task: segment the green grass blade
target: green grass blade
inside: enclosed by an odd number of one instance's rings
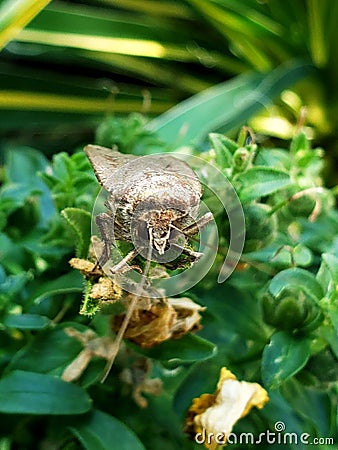
[[[326,0],[307,0],[308,22],[309,31],[308,35],[310,43],[310,48],[312,59],[317,67],[321,67],[325,66],[328,60],[327,31],[326,27],[327,27],[326,15],[326,11],[331,5],[331,1],[328,6]]]
[[[152,121],[148,124],[148,128],[157,132],[162,140],[172,146],[182,146],[192,143],[201,143],[208,133],[220,129],[224,132],[228,132],[244,124],[253,114],[266,106],[283,90],[309,74],[311,66],[305,62],[293,62],[283,65],[266,75],[254,73],[239,76],[229,81],[213,87],[184,101]]]
[[[37,15],[51,0],[5,0],[0,6],[0,49],[2,48],[10,41]]]
[[[169,17],[184,19],[192,17],[192,13],[188,6],[183,3],[179,1],[171,1],[145,0],[140,1],[138,0],[123,0],[123,3],[119,0],[101,0],[101,2],[113,7],[122,7],[127,10],[134,11],[148,15],[149,14],[162,17],[164,16]]]

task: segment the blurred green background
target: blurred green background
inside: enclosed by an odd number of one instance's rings
[[[2,48],[0,68],[0,114],[1,146],[13,141],[38,148],[48,153],[63,150],[93,139],[94,126],[107,115],[141,111],[151,117],[162,113],[180,101],[207,88],[241,74],[250,72],[269,73],[280,64],[296,60],[314,69],[312,73],[292,74],[274,104],[270,94],[260,100],[262,111],[251,120],[254,130],[277,139],[287,139],[292,136],[303,106],[307,108],[306,120],[310,137],[327,149],[331,159],[337,154],[337,106],[338,60],[336,56],[338,3],[330,0],[184,0],[74,0],[70,1],[46,0],[0,0],[0,44]],[[243,117],[243,123],[249,120]]]

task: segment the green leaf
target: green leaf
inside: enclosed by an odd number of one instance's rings
[[[11,148],[5,153],[6,171],[6,178],[13,183],[24,183],[36,187],[41,187],[41,183],[39,179],[36,175],[38,171],[45,170],[48,165],[48,161],[43,154],[34,149],[27,147],[14,147],[16,148]]]
[[[174,399],[174,408],[177,414],[183,418],[187,410],[191,404],[193,398],[197,397],[204,393],[215,393],[216,387],[219,377],[221,367],[225,365],[225,360],[218,355],[215,356],[215,357],[209,360],[196,363],[189,371],[176,391]]]
[[[232,154],[237,150],[238,146],[235,142],[224,136],[220,134],[210,133],[209,138],[211,144],[215,152],[216,156],[216,162],[219,167],[223,169],[231,167],[233,158],[232,159]]]
[[[27,200],[28,197],[39,193],[40,222],[46,224],[50,216],[54,213],[55,209],[51,195],[46,186],[36,174],[40,171],[44,171],[48,165],[48,161],[42,153],[34,149],[27,147],[18,147],[14,148],[10,148],[5,154],[6,179],[12,184],[7,185],[3,195],[12,198],[22,206],[22,202]]]
[[[9,363],[9,370],[15,370],[36,371],[40,373],[47,373],[51,372],[57,375],[61,374],[67,365],[71,363],[83,349],[83,345],[76,339],[68,335],[64,329],[67,327],[74,328],[82,333],[89,329],[81,324],[73,322],[66,322],[61,325],[59,325],[54,328],[45,330],[44,332],[40,333],[16,354]]]
[[[293,409],[293,411],[305,420],[305,426],[301,432],[304,432],[306,427],[311,430],[316,430],[317,436],[333,436],[337,427],[336,424],[336,405],[330,405],[330,397],[327,392],[305,386],[302,382],[296,379],[291,379],[281,386],[280,392],[289,403]],[[321,450],[332,448],[332,445],[327,447],[320,445]],[[332,414],[327,412],[331,410]],[[312,447],[310,444],[307,448]]]
[[[91,400],[85,391],[79,387],[61,380],[52,376],[33,372],[14,371],[0,380],[0,412],[10,414],[28,414],[51,415],[59,415],[82,414],[88,411],[91,406]]]
[[[3,323],[6,327],[12,328],[23,329],[41,329],[45,328],[49,326],[51,322],[48,317],[42,316],[35,314],[10,314],[4,318]]]
[[[62,294],[73,292],[83,292],[83,276],[76,270],[69,272],[54,280],[39,284],[39,286],[33,294],[31,299],[36,302],[41,300],[46,297],[51,295]]]
[[[179,339],[173,339],[165,342],[149,350],[136,347],[135,348],[138,352],[143,354],[150,358],[166,361],[171,366],[176,366],[180,364],[209,359],[213,356],[217,350],[215,345],[208,341],[200,337],[193,334],[188,334]]]
[[[0,27],[1,31],[0,36],[0,48],[2,48],[19,33],[21,29],[39,13],[51,0],[7,0],[2,2],[0,9]]]
[[[77,239],[77,243],[76,250],[77,257],[82,258],[87,256],[90,242],[91,232],[91,214],[83,209],[69,207],[61,211],[61,213],[71,227],[75,234]]]
[[[245,203],[252,201],[271,194],[292,184],[292,182],[288,173],[280,170],[267,167],[253,167],[237,176],[234,181],[241,201]]]
[[[265,384],[271,388],[276,388],[303,368],[307,362],[310,356],[310,350],[311,340],[306,338],[294,337],[284,332],[277,332],[271,337],[271,341],[265,348],[263,352],[262,365],[262,377]]]
[[[0,284],[0,298],[2,295],[6,296],[6,299],[10,299],[15,296],[19,294],[24,288],[27,282],[32,279],[32,272],[22,272],[22,271],[16,275],[10,275],[6,277],[4,273]],[[4,242],[0,238],[0,243]]]
[[[328,253],[322,253],[322,262],[316,277],[318,282],[320,283],[326,295],[336,294],[336,290],[338,283],[338,258]]]
[[[193,143],[200,144],[210,132],[220,130],[224,133],[242,125],[255,113],[264,107],[267,98],[272,99],[278,95],[283,89],[290,86],[307,74],[310,67],[308,63],[294,62],[280,66],[267,75],[252,73],[241,75],[226,82],[212,87],[182,102],[148,123],[147,128],[157,133],[158,137],[171,146],[179,147]]]
[[[105,413],[95,409],[91,414],[77,422],[69,427],[70,431],[77,437],[86,450],[146,450],[135,434],[124,424],[115,418]]]
[[[310,272],[306,270],[298,268],[292,268],[281,271],[270,281],[269,290],[271,294],[277,297],[280,292],[284,289],[288,287],[297,287],[301,288],[311,297],[317,300],[321,299],[324,294],[323,290],[321,286],[314,275]]]

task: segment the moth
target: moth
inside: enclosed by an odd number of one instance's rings
[[[134,243],[134,249],[129,253],[116,265],[110,269],[112,273],[128,270],[128,264],[140,253],[144,250],[146,255],[152,254],[152,259],[164,264],[180,254],[186,255],[190,261],[194,262],[200,258],[201,254],[190,249],[187,245],[189,239],[197,234],[200,228],[204,226],[214,218],[210,212],[198,218],[202,187],[197,176],[186,162],[167,154],[159,154],[148,156],[138,156],[123,154],[114,149],[105,148],[97,145],[87,145],[84,150],[93,168],[98,181],[109,194],[105,203],[106,211],[97,215],[95,219],[104,245],[103,251],[99,258],[99,263],[101,267],[111,258],[111,249],[116,239]]]

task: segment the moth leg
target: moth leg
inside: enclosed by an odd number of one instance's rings
[[[134,249],[128,253],[121,261],[110,269],[111,273],[115,274],[116,273],[123,273],[133,268],[134,267],[128,266],[128,263],[133,260],[138,253],[139,252],[135,249]]]
[[[170,244],[174,247],[182,251],[182,253],[188,256],[194,261],[196,261],[200,259],[203,255],[204,254],[200,252],[196,252],[186,247],[181,246],[177,244]]]
[[[199,233],[200,229],[201,228],[206,226],[209,222],[213,220],[213,213],[209,212],[205,214],[194,223],[183,229],[182,232],[187,236],[193,236]]]
[[[102,268],[111,257],[111,248],[115,241],[114,236],[114,222],[112,218],[109,214],[105,213],[100,213],[102,214],[97,215],[95,219],[98,227],[101,238],[104,244],[103,252],[98,259],[98,263]]]

